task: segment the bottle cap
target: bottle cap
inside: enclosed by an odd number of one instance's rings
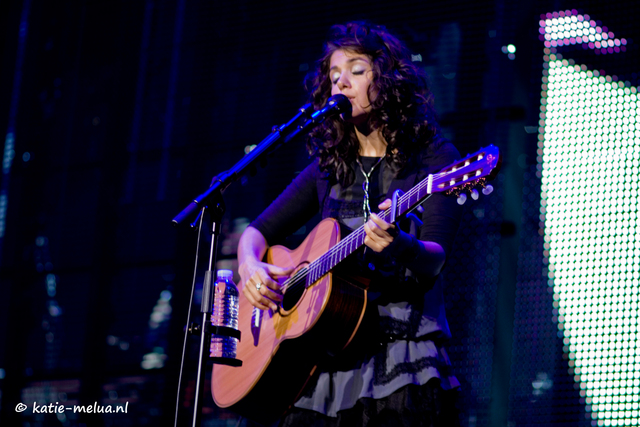
[[[220,280],[232,280],[233,278],[233,270],[221,269],[217,271],[217,278]]]

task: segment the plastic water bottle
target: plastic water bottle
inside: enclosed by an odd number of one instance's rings
[[[239,293],[237,287],[233,281],[233,272],[230,270],[218,270],[214,293],[213,313],[211,319],[212,326],[222,326],[238,330],[238,315]],[[236,359],[237,338],[223,335],[213,334],[211,340],[210,353],[210,357],[227,358]]]

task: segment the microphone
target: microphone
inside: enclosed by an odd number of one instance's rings
[[[345,95],[338,94],[329,98],[325,106],[312,114],[310,122],[314,124],[318,124],[328,117],[337,114],[344,114],[349,116],[351,115],[352,107],[350,101]]]
[[[287,143],[298,136],[300,134],[308,132],[313,127],[317,125],[330,116],[337,114],[344,114],[350,117],[352,110],[351,103],[347,97],[341,94],[337,94],[337,95],[330,97],[324,107],[310,115],[310,118],[303,123],[299,127],[286,137],[284,142]]]

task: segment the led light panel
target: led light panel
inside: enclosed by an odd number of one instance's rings
[[[603,53],[620,53],[627,40],[618,39],[575,11],[547,14],[548,19],[540,21],[540,31],[546,41],[538,155],[542,168],[541,218],[544,222],[544,246],[549,265],[549,284],[554,289],[554,304],[558,310],[558,328],[564,332],[564,340],[574,375],[591,415],[593,426],[628,426],[640,424],[640,341],[638,337],[638,296],[640,272],[640,224],[638,216],[638,188],[640,160],[640,97],[635,87],[563,58],[553,47],[569,43],[583,43]]]
[[[613,32],[609,31],[606,27],[599,26],[596,21],[590,19],[589,15],[578,14],[576,10],[558,13],[558,12],[547,14],[546,19],[541,19],[539,32],[543,35],[544,43],[547,48],[575,44],[583,45],[583,48],[594,49],[599,53],[617,53],[626,51],[627,40],[616,38]]]

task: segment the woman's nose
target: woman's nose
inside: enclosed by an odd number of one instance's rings
[[[340,77],[337,83],[338,88],[339,90],[343,90],[346,86],[347,88],[349,83],[347,78],[344,75]]]

